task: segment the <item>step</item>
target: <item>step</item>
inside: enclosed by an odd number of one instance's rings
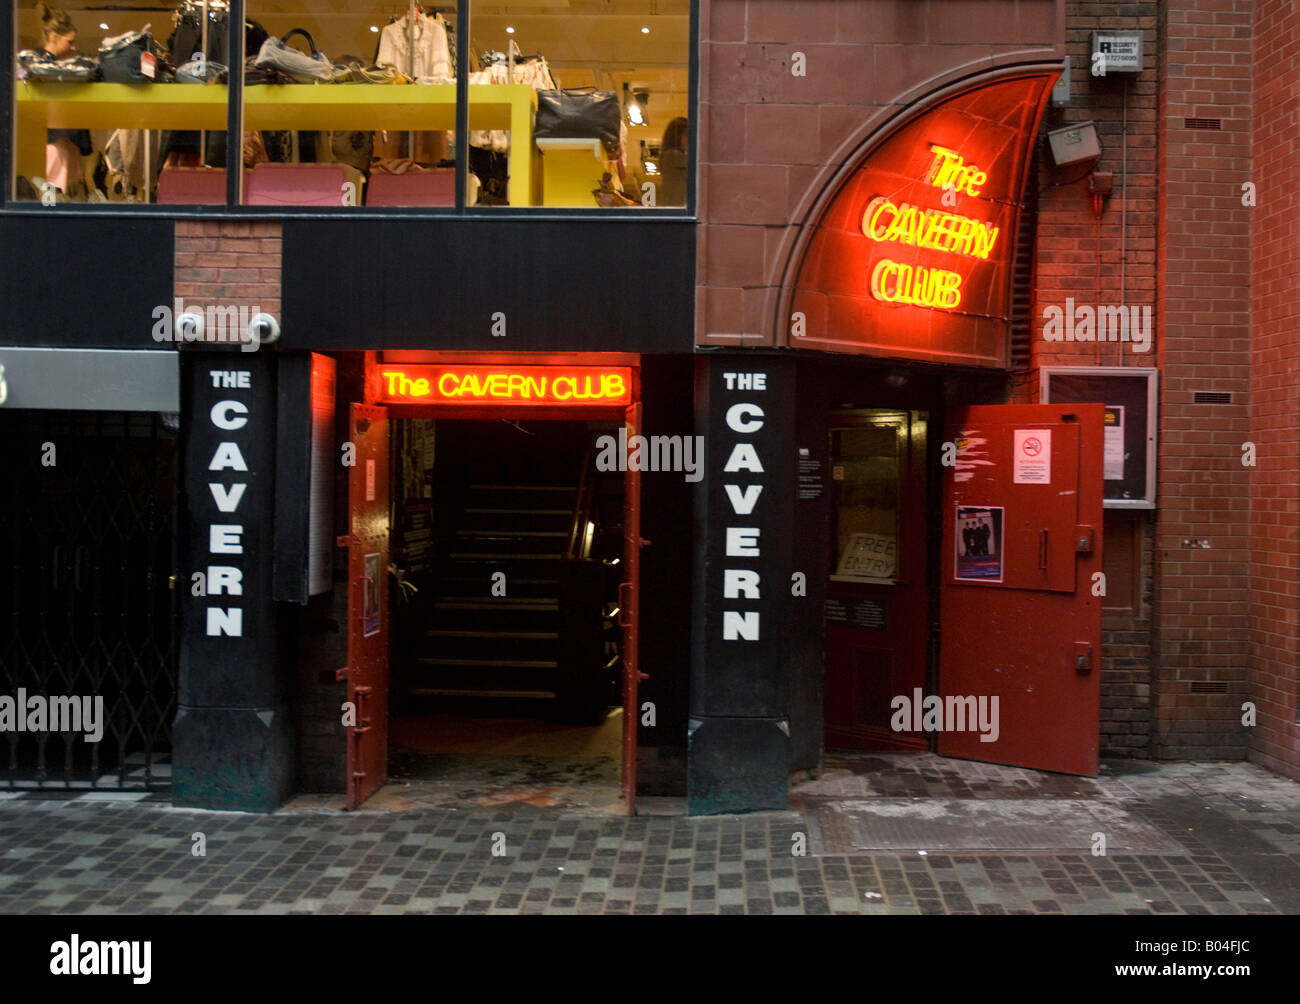
[[[506,540],[511,540],[517,538],[566,538],[570,535],[565,531],[510,530],[498,529],[457,529],[456,536]]]
[[[557,561],[561,559],[562,554],[555,552],[492,552],[451,552],[448,556],[451,560],[476,562],[487,561],[495,562],[508,561],[533,561],[546,560]]]
[[[412,695],[425,696],[530,699],[554,699],[558,696],[555,691],[541,690],[498,690],[440,687],[409,687],[406,692]]]
[[[483,638],[521,640],[554,640],[558,638],[558,632],[499,631],[485,630],[431,629],[426,629],[425,633],[426,637],[459,638]]]
[[[518,515],[541,516],[559,516],[572,517],[572,509],[543,509],[521,508],[491,508],[469,507],[463,510],[467,514],[486,515]]]
[[[490,659],[458,659],[435,657],[422,657],[415,661],[420,665],[429,666],[460,667],[473,667],[483,669],[512,668],[535,669],[558,669],[558,662],[554,660],[512,660]]]

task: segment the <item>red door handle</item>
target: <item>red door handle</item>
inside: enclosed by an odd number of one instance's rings
[[[1048,543],[1048,529],[1044,528],[1040,530],[1039,553],[1039,568],[1043,570],[1047,569]]]

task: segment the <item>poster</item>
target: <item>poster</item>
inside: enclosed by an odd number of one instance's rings
[[[378,633],[380,629],[380,604],[382,583],[380,579],[382,572],[380,565],[382,554],[375,552],[364,555],[364,580],[362,617],[363,623],[363,636],[368,637]]]
[[[1028,484],[1051,485],[1051,429],[1015,429],[1014,433],[1013,452],[1013,484]]]
[[[958,506],[954,536],[955,550],[955,575],[956,579],[1001,582],[1003,578],[1003,546],[1004,508],[991,506]]]
[[[1106,405],[1104,413],[1104,480],[1123,480],[1125,454],[1124,417],[1125,407],[1118,405]]]
[[[864,578],[892,578],[896,573],[896,540],[894,535],[865,533],[856,533],[851,535],[841,554],[836,575]]]

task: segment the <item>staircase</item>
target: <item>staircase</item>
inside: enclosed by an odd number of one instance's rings
[[[559,696],[560,562],[568,546],[577,487],[551,485],[470,484],[466,490],[424,638],[408,693],[419,696],[553,699]],[[504,574],[504,586],[493,584],[496,573]]]

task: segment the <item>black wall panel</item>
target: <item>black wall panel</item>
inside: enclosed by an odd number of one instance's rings
[[[4,247],[4,267],[0,269],[0,345],[172,350],[175,345],[152,340],[155,307],[173,305],[174,269],[174,222],[168,219],[96,219],[63,215],[59,207],[50,207],[49,216],[33,215],[0,216],[0,247]]]
[[[283,231],[282,345],[296,349],[435,349],[493,351],[563,350],[574,351],[692,352],[694,331],[695,223],[689,222],[543,220],[519,221],[469,219],[428,221],[285,221]],[[497,314],[504,314],[504,335],[493,334]]]

